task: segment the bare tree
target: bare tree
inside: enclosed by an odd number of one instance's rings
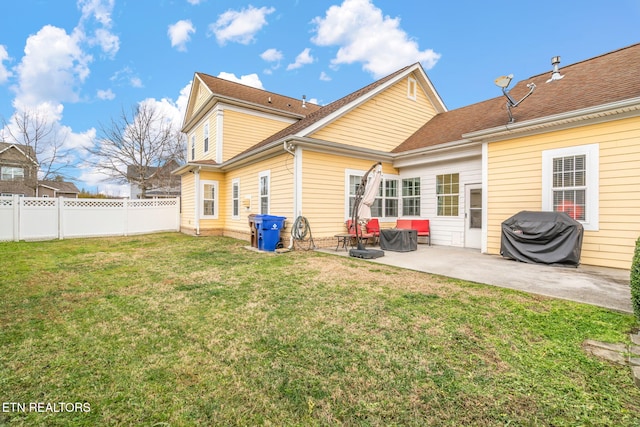
[[[65,148],[67,134],[55,121],[50,119],[44,111],[37,109],[26,109],[15,112],[10,122],[2,119],[5,142],[9,142],[30,147],[35,154],[39,169],[39,180],[50,180],[57,176],[65,177],[64,169],[71,165],[70,150]]]
[[[168,117],[164,116],[153,104],[145,103],[139,103],[128,112],[123,109],[121,115],[116,119],[112,118],[109,125],[101,124],[98,136],[89,151],[92,156],[91,164],[100,172],[122,183],[131,182],[137,184],[141,191],[141,197],[145,196],[146,192],[151,186],[152,173],[172,160],[180,162],[184,157],[184,136]]]

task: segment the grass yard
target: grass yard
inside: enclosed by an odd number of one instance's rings
[[[640,426],[640,389],[633,384],[629,368],[612,365],[586,354],[581,346],[585,339],[628,343],[628,333],[636,326],[633,317],[600,308],[379,265],[358,259],[311,252],[268,254],[246,251],[244,242],[226,238],[196,238],[174,233],[120,238],[82,239],[30,243],[0,242],[0,404],[0,426],[131,426],[253,425],[306,426]]]

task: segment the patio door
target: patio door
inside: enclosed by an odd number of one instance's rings
[[[481,247],[482,229],[482,188],[481,184],[465,185],[466,200],[465,207],[465,247],[480,249]]]

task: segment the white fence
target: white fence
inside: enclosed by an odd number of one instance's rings
[[[0,197],[0,241],[43,240],[83,237],[120,236],[166,231],[180,231],[180,198],[135,200],[119,199],[83,199],[61,198],[37,198],[12,196],[14,197]]]

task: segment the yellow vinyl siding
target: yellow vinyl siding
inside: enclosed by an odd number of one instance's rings
[[[226,221],[225,228],[232,231],[249,232],[248,215],[260,213],[259,176],[261,172],[270,171],[270,215],[274,215],[287,217],[287,224],[292,224],[295,219],[293,215],[293,157],[287,153],[229,172],[226,177],[226,186],[228,190],[225,196],[226,203],[225,212]],[[232,219],[231,192],[233,179],[239,179],[240,219]],[[247,196],[251,196],[251,202],[250,209],[246,209],[243,204]]]
[[[211,93],[206,86],[200,83],[199,80],[196,80],[198,83],[196,99],[195,98],[194,106],[193,110],[196,111],[200,108],[203,103],[207,100]]]
[[[208,229],[223,229],[227,216],[227,204],[228,206],[227,193],[228,193],[224,174],[219,172],[206,172],[204,171],[200,173],[200,181],[210,180],[213,181],[218,181],[218,193],[217,197],[218,209],[218,219],[208,219],[200,218],[200,228],[201,232]],[[202,204],[202,196],[201,189],[198,187],[200,203]],[[198,208],[201,209],[200,205]]]
[[[190,173],[181,176],[181,227],[187,229],[195,229],[194,214],[194,210],[195,196],[194,187],[195,175]]]
[[[309,221],[314,238],[333,237],[336,233],[345,232],[345,210],[346,196],[345,191],[347,183],[345,183],[346,175],[345,171],[349,169],[366,171],[376,162],[369,160],[364,160],[309,151],[304,151],[302,155],[303,171],[302,183],[303,187],[302,196],[302,213]],[[383,164],[383,173],[396,175],[397,171],[388,164]]]
[[[228,160],[288,126],[292,123],[288,121],[279,120],[261,115],[246,113],[228,109],[224,111],[223,126],[223,161]]]
[[[390,151],[410,136],[437,113],[418,84],[416,100],[409,99],[407,95],[408,79],[403,79],[397,83],[351,111],[309,136],[314,138],[382,151]]]
[[[488,147],[488,179],[487,183],[488,197],[488,230],[487,241],[489,253],[499,253],[501,232],[500,227],[502,221],[522,210],[542,210],[542,152],[545,150],[599,143],[599,230],[584,232],[581,263],[585,264],[629,269],[636,238],[640,236],[640,188],[640,117],[621,120],[504,141],[490,143]]]
[[[216,139],[217,131],[217,122],[215,114],[208,114],[188,135],[187,150],[188,148],[188,158],[191,162],[191,136],[195,134],[196,138],[196,150],[195,161],[206,160],[216,160],[216,149],[217,143]],[[206,123],[209,123],[209,148],[207,152],[204,151],[204,128]]]

